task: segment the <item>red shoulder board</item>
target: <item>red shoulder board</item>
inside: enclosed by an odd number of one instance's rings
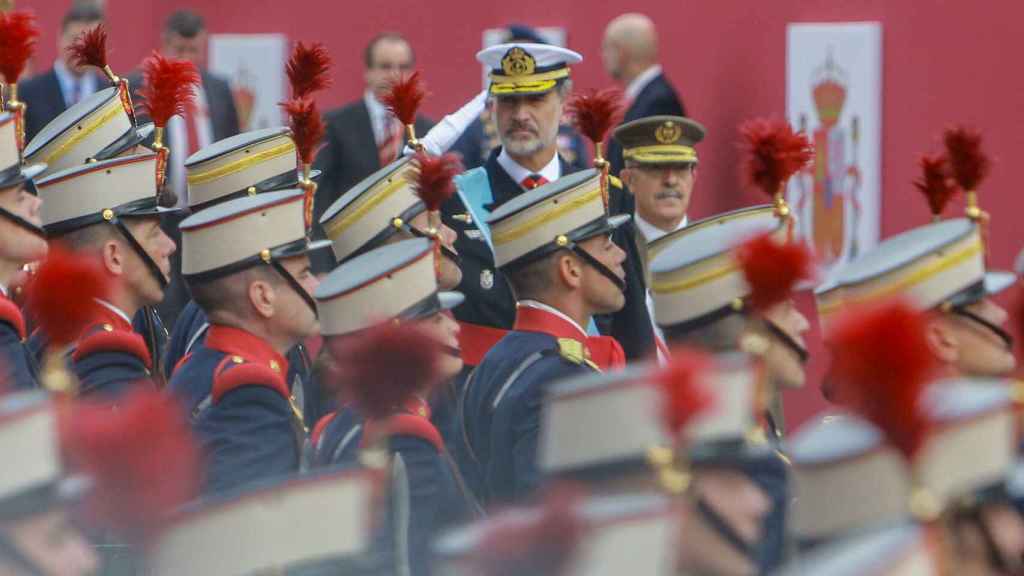
[[[190,352],[180,358],[173,368],[171,373],[172,377],[178,370],[182,366],[191,358],[192,353]]]
[[[382,434],[386,436],[399,436],[403,435],[416,437],[427,441],[433,445],[439,452],[443,451],[444,445],[443,440],[439,432],[429,419],[416,415],[404,413],[389,416],[385,421],[378,423],[366,422],[362,442],[363,447],[369,442],[377,438]]]
[[[26,336],[26,330],[24,318],[18,306],[12,301],[0,295],[0,322],[8,323],[16,330],[21,340],[25,340]]]
[[[313,429],[310,435],[310,442],[313,447],[316,447],[322,434],[326,428],[334,419],[337,415],[337,412],[332,412],[325,415],[318,420]]]
[[[87,329],[79,340],[72,359],[76,362],[85,357],[95,353],[116,352],[131,354],[143,362],[147,370],[151,369],[151,357],[144,339],[139,335],[133,332],[114,328],[109,324],[98,324]]]
[[[212,386],[212,398],[214,403],[218,402],[223,395],[237,388],[248,386],[265,386],[278,392],[286,399],[291,396],[283,375],[264,365],[248,362],[238,356],[229,355],[224,358],[215,369]]]

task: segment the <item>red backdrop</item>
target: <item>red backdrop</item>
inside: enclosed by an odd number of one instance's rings
[[[941,0],[920,0],[916,2],[808,0],[633,1],[628,4],[551,0],[521,0],[514,2],[392,0],[386,3],[327,0],[210,0],[190,3],[179,0],[107,0],[115,71],[134,67],[156,43],[161,22],[172,10],[190,5],[205,14],[210,32],[285,33],[294,39],[324,41],[335,59],[335,86],[320,100],[323,108],[337,106],[362,92],[362,50],[368,39],[381,30],[397,30],[407,35],[417,51],[418,64],[432,93],[424,108],[435,118],[455,108],[481,87],[474,55],[481,45],[481,30],[513,22],[567,27],[569,45],[586,57],[573,73],[578,87],[601,87],[609,82],[600,65],[600,43],[605,23],[620,13],[633,10],[648,14],[658,23],[664,67],[682,95],[689,113],[709,128],[708,138],[700,147],[702,162],[692,216],[697,217],[765,200],[758,193],[743,189],[735,143],[737,125],[751,116],[785,114],[785,27],[788,22],[837,21],[880,21],[883,25],[883,54],[882,233],[885,237],[927,220],[927,209],[909,183],[917,176],[916,159],[921,152],[938,150],[940,132],[948,123],[967,123],[985,131],[986,147],[996,161],[990,179],[981,191],[981,203],[995,217],[991,233],[991,263],[1008,267],[1022,244],[1012,219],[1020,203],[1016,196],[1013,150],[1024,150],[1024,77],[1016,72],[1018,56],[1024,52],[1024,36],[1019,30],[1024,4],[1014,2],[976,3]],[[55,56],[55,35],[67,0],[18,0],[18,7],[36,10],[44,31],[36,67],[43,70]],[[792,424],[823,407],[815,386],[821,361],[812,364],[813,381],[807,389],[787,394],[787,410]]]

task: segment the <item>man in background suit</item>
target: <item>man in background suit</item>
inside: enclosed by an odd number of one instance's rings
[[[602,46],[602,56],[606,71],[616,82],[624,87],[626,100],[629,104],[622,123],[656,115],[685,116],[685,109],[673,86],[664,75],[658,61],[658,38],[654,24],[647,16],[636,13],[626,13],[612,20],[606,28]],[[608,156],[611,172],[617,176],[623,167],[622,146],[612,139],[608,147]]]
[[[106,80],[89,67],[77,67],[71,62],[66,49],[78,35],[104,21],[104,14],[98,6],[92,3],[76,2],[62,18],[61,30],[57,40],[57,57],[51,69],[18,84],[19,99],[31,104],[27,109],[25,117],[26,142],[30,141],[47,124],[70,106],[77,103],[98,90],[107,86]]]
[[[174,116],[168,123],[165,140],[170,150],[168,165],[168,184],[177,195],[179,207],[187,206],[187,186],[184,164],[188,156],[207,145],[239,133],[239,122],[229,80],[206,70],[206,51],[208,38],[203,18],[191,10],[179,10],[170,15],[165,22],[162,34],[160,51],[165,57],[192,61],[199,70],[202,82],[198,90],[195,106],[186,112],[185,116]],[[164,300],[157,308],[165,325],[172,326],[181,310],[190,298],[180,275],[180,253],[176,252],[172,257],[171,281],[166,291]],[[164,231],[177,243],[181,240],[177,224],[185,214],[167,217],[163,223]],[[128,78],[134,91],[142,85],[141,75],[137,72]]]
[[[325,210],[338,198],[357,183],[397,158],[405,144],[406,136],[404,126],[381,104],[381,99],[396,79],[412,72],[415,60],[413,48],[401,34],[385,31],[370,41],[364,52],[366,90],[361,98],[325,115],[326,133],[325,145],[318,154],[314,166],[324,172],[314,202],[314,222],[318,222]],[[315,271],[325,272],[334,266],[327,251],[320,251],[313,257]],[[433,126],[433,122],[419,115],[415,123],[416,133],[422,136]]]

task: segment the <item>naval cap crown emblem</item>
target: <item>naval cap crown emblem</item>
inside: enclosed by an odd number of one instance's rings
[[[504,73],[509,76],[521,76],[533,74],[535,70],[536,65],[534,57],[520,47],[517,46],[510,49],[502,59],[501,64]]]

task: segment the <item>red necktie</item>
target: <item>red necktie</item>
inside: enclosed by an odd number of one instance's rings
[[[388,165],[397,158],[398,152],[398,144],[402,137],[402,128],[400,124],[397,120],[392,118],[388,123],[388,132],[384,139],[378,146],[378,160],[381,167]]]
[[[523,179],[521,182],[521,186],[527,190],[531,190],[538,187],[548,183],[549,182],[544,176],[537,174],[531,174]]]
[[[187,108],[184,115],[187,143],[187,151],[186,158],[200,149],[197,119],[199,113],[198,104],[194,103]]]

